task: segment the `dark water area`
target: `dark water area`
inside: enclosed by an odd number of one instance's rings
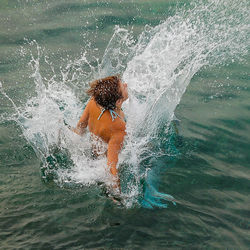
[[[225,11],[218,13],[228,21],[217,20],[226,26],[211,24],[211,43],[221,39],[220,34],[213,41],[212,34],[215,29],[233,30],[232,22],[243,28],[239,34],[223,44],[224,48],[230,47],[227,58],[220,63],[215,60],[225,55],[220,48],[198,69],[193,72],[183,91],[177,92],[176,106],[173,106],[174,117],[168,126],[157,117],[160,129],[149,144],[153,155],[143,160],[144,155],[140,155],[138,171],[128,171],[133,164],[125,159],[122,163],[121,176],[124,192],[128,195],[125,191],[133,186],[138,193],[121,205],[117,204],[105,195],[104,189],[94,182],[89,184],[85,180],[92,172],[85,173],[76,165],[75,175],[56,171],[60,179],[43,172],[45,164],[44,157],[52,156],[49,143],[52,137],[44,144],[34,144],[33,139],[44,125],[41,121],[45,119],[42,107],[46,105],[47,123],[54,120],[53,97],[67,116],[67,107],[77,107],[68,116],[73,124],[78,120],[82,107],[87,100],[84,91],[88,82],[103,74],[113,72],[108,63],[102,63],[103,58],[112,56],[116,48],[121,48],[121,67],[115,67],[127,81],[134,97],[136,90],[135,78],[129,78],[132,62],[140,56],[112,40],[116,36],[115,26],[133,31],[134,44],[140,40],[140,34],[171,19],[175,28],[185,23],[175,16],[180,8],[185,16],[195,2],[187,1],[44,1],[9,1],[1,0],[0,5],[0,207],[0,249],[185,249],[250,249],[250,154],[250,90],[249,19],[244,16],[250,9],[249,1],[238,2],[239,19],[227,18],[236,11],[232,0],[222,1]],[[75,160],[72,149],[74,145],[68,143],[67,151],[72,156],[66,156],[58,149],[58,170],[73,169],[70,162]],[[182,49],[189,55],[167,76],[160,75],[165,81],[185,68],[185,60],[191,64],[195,51],[186,45]],[[201,1],[207,9],[206,16],[204,23],[213,15],[215,9],[210,10],[218,1]],[[28,126],[20,117],[24,109],[27,116],[32,114],[35,122]],[[150,101],[152,90],[145,86],[138,87]],[[236,46],[229,46],[245,32],[242,40],[237,42],[244,51],[240,52]],[[46,94],[53,96],[42,103],[44,86],[48,87]],[[151,53],[141,58],[151,68]],[[158,114],[165,114],[168,104],[158,106]],[[157,194],[169,194],[175,200],[157,198]],[[138,44],[142,46],[153,44],[151,37]],[[67,87],[50,88],[55,82]],[[48,125],[48,135],[56,133]],[[121,36],[125,44],[129,44],[130,40]],[[134,144],[127,150],[132,152],[136,149]],[[133,178],[140,181],[137,187],[133,182]],[[173,95],[168,94],[166,99],[170,100]],[[170,44],[180,41],[175,38]],[[174,59],[165,58],[175,64]],[[39,82],[40,74],[44,85]],[[109,51],[109,44],[114,50]],[[190,21],[195,22],[196,16]],[[29,103],[32,99],[35,104]]]

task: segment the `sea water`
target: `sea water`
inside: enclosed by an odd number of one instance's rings
[[[1,121],[3,128],[11,126],[22,138],[21,143],[35,154],[39,167],[33,170],[40,174],[41,185],[55,185],[52,190],[75,192],[80,196],[81,190],[95,200],[105,198],[105,187],[111,181],[105,158],[92,160],[90,150],[91,146],[89,132],[83,138],[71,132],[65,124],[75,126],[89,98],[85,93],[91,80],[119,73],[124,81],[128,83],[129,99],[123,106],[127,122],[127,135],[123,149],[119,156],[119,169],[122,187],[119,204],[111,204],[122,209],[154,209],[170,207],[165,211],[171,211],[182,216],[177,226],[182,222],[188,226],[189,217],[193,219],[192,228],[198,215],[193,218],[192,212],[188,213],[188,208],[197,212],[195,197],[184,197],[169,186],[169,179],[173,175],[172,183],[176,182],[175,188],[183,187],[185,180],[181,177],[192,173],[179,171],[190,164],[196,166],[206,166],[207,162],[215,162],[221,158],[213,155],[204,157],[209,150],[201,142],[205,136],[196,134],[190,137],[194,142],[189,143],[189,137],[183,139],[180,135],[182,121],[176,117],[176,111],[191,81],[198,82],[200,72],[209,72],[210,67],[216,73],[216,69],[240,64],[247,67],[249,44],[249,3],[245,1],[194,1],[190,3],[177,5],[171,8],[172,14],[156,23],[143,24],[139,32],[134,25],[113,25],[108,41],[101,54],[95,40],[100,39],[96,34],[93,38],[83,33],[83,45],[74,56],[58,52],[50,41],[42,42],[25,34],[21,45],[16,46],[16,56],[25,66],[20,67],[19,73],[23,79],[29,79],[26,93],[12,94],[12,89],[8,89],[7,83],[11,81],[11,77],[3,78],[1,82],[1,99],[4,103]],[[197,228],[204,228],[203,240],[209,239],[210,221],[207,207],[215,205],[203,205],[206,212],[205,218],[197,222]],[[94,8],[91,4],[72,4],[61,6],[62,13],[76,9],[82,10]],[[193,178],[188,179],[188,185],[193,185],[202,178],[209,167],[201,173],[193,168]],[[218,83],[221,74],[217,73],[212,87],[219,89],[230,85],[230,79],[226,78],[226,82]],[[223,97],[227,94],[218,92],[205,98],[206,102]],[[183,246],[181,239],[175,230],[175,239],[170,245]],[[217,177],[214,173],[210,172],[204,182],[213,183]],[[102,8],[114,8],[119,3],[103,2]],[[185,242],[193,237],[190,231],[183,230]],[[244,232],[242,232],[242,241],[233,240],[235,246],[244,246]],[[50,11],[56,11],[61,5],[50,6],[47,2],[46,7]],[[19,8],[27,9],[27,14],[33,7],[22,3]],[[133,239],[140,236],[132,236],[126,243],[133,247]],[[196,143],[205,149],[199,153],[195,149]],[[198,131],[207,128],[200,122],[197,127]],[[159,226],[159,238],[163,237],[163,226]],[[154,242],[153,246],[168,246],[167,241],[163,244]],[[171,217],[162,215],[162,220],[171,221]],[[102,205],[97,205],[95,212],[104,209]],[[17,78],[14,90],[19,89],[19,82]],[[189,106],[185,104],[182,108],[184,113]],[[183,205],[187,210],[182,213],[180,209]],[[213,126],[206,133],[205,137],[211,133]],[[198,92],[193,95],[197,98],[202,95]],[[199,239],[198,230],[193,238]],[[3,166],[7,164],[7,157],[4,158]],[[95,17],[95,13],[91,13],[90,20]],[[190,161],[189,154],[193,155],[194,160]],[[112,246],[103,239],[104,245]],[[212,91],[210,87],[203,96]],[[124,246],[116,242],[114,246]],[[87,213],[91,219],[96,217]],[[98,218],[106,218],[99,214]],[[92,242],[91,233],[88,238]],[[243,196],[236,199],[244,200]],[[215,176],[212,181],[209,176]],[[153,234],[149,237],[155,240]],[[217,247],[210,242],[210,246]],[[139,245],[146,244],[140,241]],[[47,42],[52,48],[47,47]],[[167,189],[162,185],[167,184]],[[190,121],[189,125],[195,125]],[[199,154],[196,160],[195,154]],[[199,192],[199,186],[195,192]],[[8,107],[6,112],[4,106]],[[20,162],[17,158],[16,163]]]

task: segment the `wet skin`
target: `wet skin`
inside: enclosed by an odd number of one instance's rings
[[[121,108],[123,102],[128,99],[127,84],[120,81],[119,86],[120,91],[123,97],[122,99],[117,100],[115,112],[121,116],[121,118],[117,117],[113,122],[110,114],[108,110],[104,111],[104,112],[99,121],[98,118],[101,112],[102,107],[95,102],[94,98],[91,98],[86,107],[76,127],[73,131],[81,136],[85,132],[85,128],[88,127],[90,132],[100,138],[108,144],[107,157],[107,164],[110,169],[111,174],[114,176],[119,187],[119,181],[117,168],[118,156],[121,149],[123,145],[124,138],[126,134],[126,124],[124,120],[124,114]]]

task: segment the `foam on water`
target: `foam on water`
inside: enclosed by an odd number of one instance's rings
[[[30,48],[36,47],[37,53],[36,57],[31,53],[31,60],[29,64],[32,71],[31,76],[34,80],[36,95],[26,102],[25,109],[21,110],[15,106],[15,100],[9,98],[0,85],[2,94],[11,101],[17,113],[17,122],[22,127],[23,135],[31,144],[42,163],[43,176],[46,181],[51,176],[58,185],[75,184],[86,185],[110,182],[110,176],[106,167],[106,159],[92,160],[90,152],[91,148],[89,134],[80,137],[71,132],[64,124],[63,120],[75,127],[84,107],[74,87],[79,82],[83,82],[83,88],[87,86],[88,80],[98,78],[112,74],[120,73],[129,86],[129,101],[123,105],[127,120],[127,136],[124,148],[119,157],[119,164],[122,174],[122,195],[125,200],[124,204],[129,207],[139,203],[146,207],[152,208],[153,206],[166,207],[160,200],[167,200],[174,201],[173,197],[157,192],[157,181],[159,169],[164,170],[167,166],[154,166],[152,159],[162,156],[170,157],[177,152],[172,149],[170,124],[174,117],[174,111],[193,76],[204,66],[212,66],[234,60],[241,60],[249,48],[249,0],[229,0],[225,1],[213,0],[207,1],[195,1],[190,4],[189,10],[179,9],[176,14],[155,27],[146,26],[143,32],[137,39],[133,39],[133,33],[123,28],[116,27],[102,59],[96,68],[92,65],[84,53],[75,60],[67,62],[66,66],[61,66],[58,72],[48,60],[43,60],[51,70],[52,74],[49,78],[42,75],[40,63],[46,54],[34,41],[29,44]],[[156,142],[165,137],[165,144],[171,145],[167,149]],[[86,95],[83,100],[87,101]]]

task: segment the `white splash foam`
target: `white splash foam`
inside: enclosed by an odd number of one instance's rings
[[[54,154],[52,149],[55,147],[67,150],[72,165],[65,169],[60,167],[55,169],[57,176],[55,180],[58,184],[73,183],[84,185],[89,185],[101,182],[109,182],[110,177],[106,168],[106,159],[92,160],[89,151],[91,146],[88,135],[81,137],[74,134],[63,124],[63,119],[74,127],[81,114],[84,105],[79,101],[76,87],[78,81],[83,82],[82,88],[86,87],[89,80],[116,73],[121,73],[124,80],[128,83],[130,100],[124,105],[127,121],[127,137],[125,145],[119,159],[119,164],[129,170],[131,178],[126,181],[126,189],[123,194],[126,199],[126,205],[131,206],[137,202],[137,198],[142,194],[140,180],[147,177],[147,170],[141,171],[141,162],[147,157],[160,152],[152,152],[152,140],[158,136],[159,127],[168,128],[168,124],[174,117],[174,111],[194,74],[199,71],[201,67],[223,63],[231,58],[235,60],[240,58],[247,53],[249,46],[249,1],[243,0],[230,0],[224,1],[214,0],[195,1],[192,3],[189,10],[181,9],[173,16],[155,27],[146,26],[144,31],[135,42],[132,33],[123,28],[116,27],[113,35],[105,51],[102,62],[95,69],[90,63],[85,53],[73,61],[68,61],[66,67],[61,66],[59,71],[55,71],[53,64],[48,61],[43,51],[34,40],[30,43],[31,47],[36,47],[37,53],[36,57],[31,53],[32,58],[29,64],[32,70],[31,76],[36,87],[36,94],[26,104],[25,110],[20,111],[15,105],[14,101],[2,91],[12,103],[18,114],[18,122],[22,127],[25,138],[30,142],[45,168],[49,166],[46,158]],[[50,78],[43,76],[40,72],[40,60],[44,57],[52,73]],[[23,49],[21,53],[27,53]]]

